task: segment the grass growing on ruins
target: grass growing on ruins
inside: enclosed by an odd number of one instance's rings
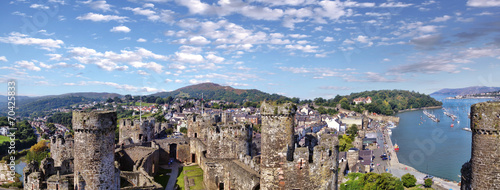
[[[166,169],[160,168],[159,173],[156,175],[154,177],[155,182],[159,183],[160,184],[165,188],[167,185],[170,177],[171,176],[167,174],[170,173],[171,173],[171,169]]]
[[[197,165],[193,166],[188,166],[179,168],[179,175],[177,178],[177,182],[176,182],[179,186],[181,190],[184,190],[185,188],[184,176],[187,176],[189,180],[190,179],[194,179],[194,184],[196,185],[188,187],[192,190],[204,189],[203,182],[203,170]]]
[[[0,135],[0,144],[4,142],[5,141],[10,141],[10,138],[9,137]]]

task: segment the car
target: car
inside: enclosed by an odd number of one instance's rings
[[[427,175],[423,178],[424,180],[430,178],[428,179],[433,179],[433,176],[431,175]]]
[[[389,158],[385,157],[382,157],[382,160],[387,160]]]
[[[387,157],[387,154],[383,154],[379,157],[382,158]]]

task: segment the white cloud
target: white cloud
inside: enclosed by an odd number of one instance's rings
[[[45,5],[37,4],[33,4],[29,7],[35,9],[46,9],[44,10],[49,9],[49,7]]]
[[[303,34],[302,34],[290,34],[289,36],[293,38],[305,38],[310,36]]]
[[[174,81],[170,79],[165,79],[165,83],[170,83]]]
[[[131,29],[126,26],[120,25],[122,26],[116,26],[111,29],[110,32],[120,32],[127,33],[131,31]]]
[[[88,13],[84,15],[76,17],[76,19],[81,20],[88,20],[96,22],[106,22],[110,21],[125,22],[128,20],[128,17],[124,16],[112,15],[104,15],[96,13]]]
[[[404,7],[408,7],[414,4],[407,4],[400,2],[394,3],[396,2],[389,2],[387,3],[383,3],[379,6],[385,8],[397,7],[400,8]]]
[[[200,80],[193,79],[189,80],[190,85],[191,84],[196,84],[203,83],[212,82],[209,80]]]
[[[224,61],[225,59],[222,57],[217,56],[213,54],[210,54],[204,57],[208,58],[206,59],[208,60],[215,63],[220,63]]]
[[[437,17],[434,19],[430,21],[432,22],[444,22],[452,18],[450,17],[452,16],[445,15],[441,17]]]
[[[326,39],[325,37],[323,41],[326,42],[330,42],[335,41],[333,37],[326,37]]]
[[[9,43],[17,45],[34,45],[38,46],[42,49],[48,50],[51,51],[53,50],[61,47],[60,45],[64,44],[65,43],[61,40],[48,39],[32,38],[27,35],[16,32],[12,32],[6,37],[0,37],[0,42],[7,43]]]
[[[105,0],[101,0],[95,1],[90,0],[81,2],[79,2],[88,5],[90,7],[95,10],[99,10],[104,12],[108,11],[111,11],[111,7],[113,7],[109,4],[107,4]]]
[[[80,69],[84,69],[85,67],[84,65],[80,64],[69,64],[64,62],[60,62],[55,64],[50,65],[42,63],[40,63],[40,67],[47,68],[47,69],[58,68],[71,68],[71,67]]]
[[[175,55],[176,56],[175,60],[179,62],[186,63],[202,63],[204,60],[203,56],[198,54],[184,53],[180,52],[176,52]]]
[[[198,45],[205,45],[210,43],[211,42],[204,37],[202,36],[194,36],[189,39],[187,43],[189,44]]]
[[[389,58],[384,58],[383,61],[386,62],[391,61]]]
[[[468,0],[467,2],[467,6],[478,7],[496,7],[500,6],[500,0]]]
[[[151,74],[147,72],[142,70],[139,70],[138,69],[137,74],[141,75],[145,75],[146,76]]]
[[[147,42],[147,40],[142,38],[140,38],[136,40],[138,41],[136,42]]]
[[[25,61],[27,60],[23,60],[21,61],[16,61],[17,66],[25,69],[36,71],[40,71],[41,69],[42,68],[38,67],[33,63],[35,62]]]
[[[145,59],[167,60],[168,57],[162,55],[156,54],[146,49],[142,48],[138,48],[134,51],[126,50],[121,50],[119,54],[112,51],[107,51],[103,53],[99,52],[95,50],[84,47],[70,47],[68,53],[70,53],[70,57],[84,64],[94,64],[103,69],[108,71],[119,70],[124,70],[128,69],[128,66],[121,65],[123,62],[136,68],[146,68],[154,71],[158,73],[162,72],[163,66],[155,62],[144,62]]]
[[[7,62],[8,61],[6,57],[4,56],[0,56],[0,61]]]
[[[317,50],[315,50],[319,47],[318,46],[304,45],[306,46],[295,44],[297,45],[286,45],[285,48],[291,49],[300,50],[304,52],[311,53],[317,52]]]
[[[178,83],[182,83],[183,81],[179,79],[177,79],[173,82]]]

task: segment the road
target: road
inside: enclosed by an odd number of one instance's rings
[[[377,173],[384,173],[385,171],[388,167],[388,160],[383,160],[379,157],[383,154],[386,153],[384,146],[384,142],[383,135],[378,129],[377,131],[377,135],[376,139],[378,146],[378,148],[372,151],[375,158],[373,160],[374,167],[372,172]]]
[[[173,190],[175,186],[178,174],[180,164],[176,159],[171,165],[167,168],[172,170],[170,174],[169,174],[170,176],[169,181],[165,189],[166,190]]]

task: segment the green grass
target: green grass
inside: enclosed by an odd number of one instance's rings
[[[177,184],[179,185],[180,189],[184,190],[185,189],[184,184],[184,175],[187,175],[188,178],[194,178],[195,184],[195,186],[191,186],[190,189],[195,190],[199,190],[204,189],[203,182],[203,170],[197,165],[195,166],[190,166],[179,168],[179,175],[177,178]],[[183,170],[184,171],[188,171],[187,174],[184,174]],[[188,170],[193,170],[195,171],[190,171]],[[198,176],[196,177],[191,177],[193,176]]]
[[[10,138],[9,137],[0,135],[0,143],[3,143],[5,141],[10,141]]]
[[[170,173],[171,173],[171,169],[166,169],[160,168],[158,174],[154,176],[154,181],[160,184],[165,188],[167,185],[170,177],[171,176],[167,174]]]
[[[154,181],[162,185],[162,186],[164,189],[167,185],[170,177],[171,176],[163,173],[162,173],[160,174],[159,174],[155,176],[154,177]]]

